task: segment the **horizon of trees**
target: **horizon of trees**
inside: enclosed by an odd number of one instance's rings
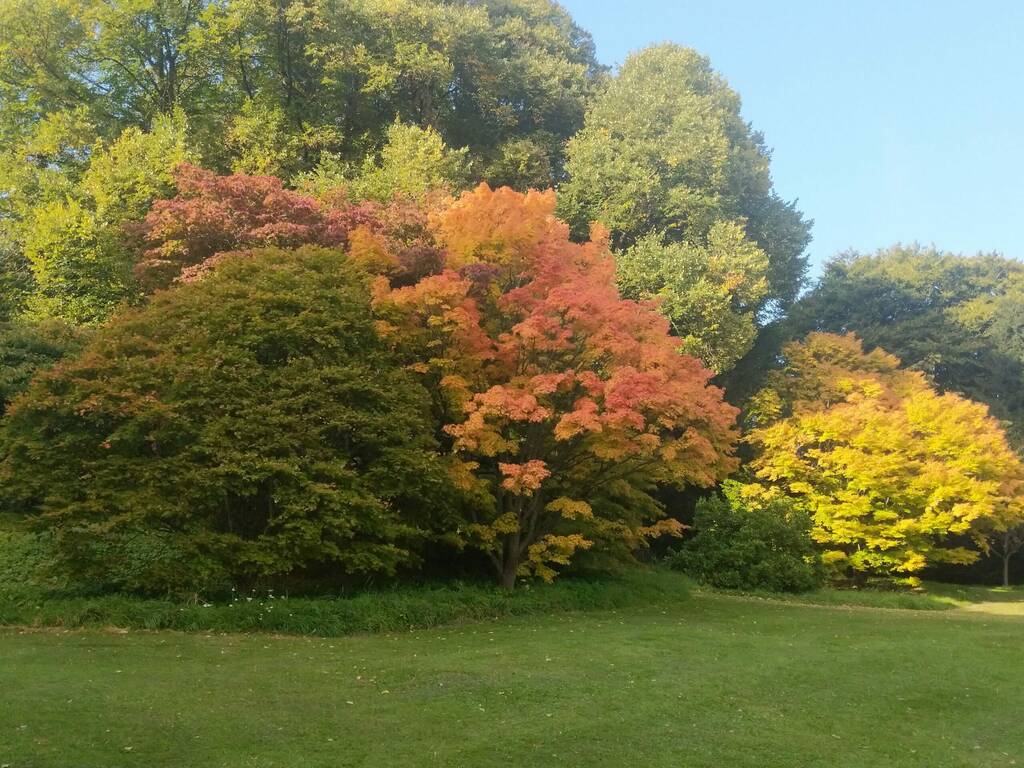
[[[639,50],[614,73],[598,64],[590,36],[551,0],[41,0],[12,0],[0,9],[0,492],[5,510],[49,530],[65,573],[115,589],[170,591],[239,580],[410,572],[450,560],[471,571],[489,569],[504,586],[574,568],[604,569],[679,536],[693,509],[672,493],[738,479],[707,521],[744,512],[795,516],[784,540],[806,529],[831,577],[914,581],[926,568],[996,555],[1005,572],[1024,541],[1024,265],[996,254],[958,255],[913,245],[835,257],[812,284],[807,277],[812,222],[773,190],[767,142],[740,113],[740,97],[699,53],[670,43]],[[294,399],[324,417],[318,426],[286,405]],[[112,560],[140,562],[140,570],[110,575]],[[233,388],[245,380],[262,382],[258,392]],[[415,438],[400,446],[399,423]]]

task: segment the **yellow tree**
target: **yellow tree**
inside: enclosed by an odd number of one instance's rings
[[[745,490],[751,496],[786,494],[801,501],[814,516],[813,538],[825,548],[825,560],[838,570],[862,575],[873,574],[915,582],[914,574],[932,563],[971,563],[979,554],[971,542],[984,549],[994,535],[1011,529],[1022,520],[1021,488],[1024,472],[999,423],[989,415],[987,407],[952,394],[933,391],[921,373],[900,369],[900,360],[878,349],[866,354],[857,337],[817,333],[784,348],[786,366],[776,373],[751,406],[752,429],[746,439],[758,451],[752,467],[760,483]]]

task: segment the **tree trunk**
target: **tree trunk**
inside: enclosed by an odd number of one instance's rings
[[[514,590],[520,558],[520,537],[518,531],[514,534],[507,536],[503,544],[500,579],[500,586],[507,591]]]
[[[1009,572],[1009,567],[1011,555],[1009,554],[1004,554],[1003,559],[1003,587],[1010,587]]]
[[[518,564],[509,559],[504,562],[502,573],[500,579],[500,584],[503,589],[510,592],[514,590],[517,572],[518,568]]]

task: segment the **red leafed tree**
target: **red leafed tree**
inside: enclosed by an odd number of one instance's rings
[[[554,218],[555,194],[481,187],[431,217],[430,228],[443,251],[443,268],[405,287],[381,277],[375,287],[375,305],[381,328],[408,357],[409,365],[427,379],[450,445],[451,472],[472,501],[458,535],[463,543],[486,551],[503,586],[512,588],[518,576],[536,575],[549,580],[581,550],[633,551],[654,535],[679,532],[679,522],[668,518],[650,493],[657,485],[712,485],[734,470],[735,409],[723,402],[721,390],[707,384],[712,374],[694,358],[679,355],[665,320],[652,306],[621,299],[614,282],[615,267],[602,232],[581,246],[570,241],[568,227]]]
[[[145,249],[135,268],[136,275],[148,289],[163,287],[175,280],[192,281],[212,268],[226,253],[266,246],[291,247],[314,244],[329,247],[350,247],[354,255],[367,259],[374,271],[387,273],[396,284],[409,283],[438,268],[441,258],[427,235],[427,207],[411,200],[398,198],[386,204],[371,202],[351,204],[342,196],[328,202],[287,189],[278,177],[237,174],[222,177],[208,170],[185,164],[176,171],[177,197],[156,202],[138,228]]]

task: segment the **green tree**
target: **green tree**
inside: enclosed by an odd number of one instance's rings
[[[136,257],[128,244],[124,224],[141,218],[154,200],[174,191],[174,168],[193,157],[187,145],[187,126],[182,112],[176,111],[156,119],[149,133],[130,127],[111,143],[96,142],[92,147],[76,149],[68,144],[82,134],[75,124],[62,121],[52,130],[42,131],[7,155],[4,174],[17,183],[14,194],[6,202],[6,216],[0,219],[0,231],[15,252],[21,252],[32,273],[31,287],[24,303],[32,315],[58,317],[76,324],[103,321],[119,304],[137,295],[130,270]],[[64,159],[69,171],[54,170],[48,158]],[[30,160],[40,159],[17,170],[18,158]],[[77,163],[78,152],[86,159]]]
[[[108,141],[130,127],[148,130],[156,117],[179,108],[186,113],[203,160],[219,169],[286,174],[312,169],[326,152],[357,164],[384,144],[388,127],[396,121],[437,130],[450,147],[468,147],[484,168],[497,162],[507,182],[549,185],[560,174],[564,141],[580,127],[587,102],[603,74],[589,38],[553,0],[118,0],[11,0],[0,7],[0,136],[6,144],[24,138],[40,120],[53,113],[81,108]],[[259,169],[259,148],[271,154],[296,148],[284,167]],[[512,160],[527,147],[538,156],[517,167]],[[260,114],[271,118],[269,138],[258,136]]]
[[[681,350],[700,359],[715,372],[727,370],[751,348],[757,335],[757,310],[768,291],[767,275],[768,261],[764,251],[747,239],[741,226],[734,222],[720,221],[712,225],[705,245],[685,242],[664,243],[657,233],[645,236],[617,255],[619,288],[626,296],[657,299],[674,332],[681,340]]]
[[[299,180],[299,187],[306,186],[321,193],[331,186],[344,187],[355,199],[385,202],[397,195],[420,200],[430,191],[443,190],[453,193],[463,190],[468,184],[467,150],[449,150],[438,132],[431,128],[423,129],[416,126],[396,123],[388,129],[387,139],[378,157],[369,156],[354,172],[346,174],[344,169],[321,165],[315,172]]]
[[[3,444],[7,495],[56,534],[61,563],[77,578],[91,584],[150,591],[205,589],[216,583],[313,575],[328,578],[393,571],[411,561],[434,516],[444,510],[448,491],[433,452],[425,391],[396,363],[377,336],[370,308],[368,278],[340,253],[311,247],[294,251],[266,250],[224,260],[204,279],[160,293],[144,308],[123,313],[101,328],[81,354],[36,377],[26,394],[16,400],[5,418]],[[135,558],[133,568],[109,568],[125,558]]]
[[[176,107],[186,106],[190,115],[203,117],[203,109],[220,78],[208,54],[212,50],[203,43],[204,16],[211,4],[208,0],[130,0],[110,3],[103,0],[10,0],[0,12],[0,81],[4,82],[2,123],[26,125],[50,112],[84,107],[106,138],[112,138],[128,127],[148,128],[155,116],[171,113]],[[8,104],[22,105],[8,114]]]
[[[17,245],[11,241],[9,235],[0,230],[0,323],[6,322],[23,313],[27,296],[31,293],[33,286],[30,266]]]
[[[4,414],[9,403],[19,394],[24,391],[35,374],[50,367],[62,359],[79,352],[88,336],[88,332],[69,325],[61,321],[49,319],[38,322],[23,320],[0,323],[0,417]]]
[[[35,208],[25,223],[24,249],[33,273],[34,290],[27,300],[27,309],[33,316],[61,318],[76,324],[94,323],[103,320],[130,295],[132,255],[120,240],[118,233],[107,228],[95,213],[76,201],[43,203]]]
[[[592,221],[600,221],[610,230],[615,248],[627,248],[655,233],[667,243],[705,245],[715,223],[735,221],[768,257],[767,291],[754,309],[759,310],[772,302],[784,306],[795,299],[803,281],[810,225],[797,210],[774,192],[769,171],[769,153],[762,139],[740,115],[740,99],[704,57],[691,50],[668,44],[648,48],[628,58],[615,78],[589,108],[583,129],[569,142],[566,168],[570,177],[560,196],[560,214],[572,225],[577,238],[584,235]]]

